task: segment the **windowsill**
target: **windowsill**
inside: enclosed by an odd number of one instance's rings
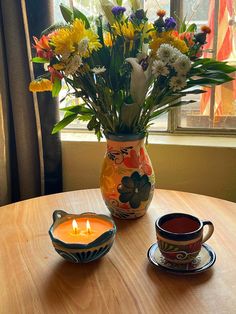
[[[191,146],[210,147],[236,148],[236,137],[230,136],[223,136],[189,135],[184,134],[179,135],[165,134],[153,134],[149,135],[148,140],[148,144],[169,145]],[[61,132],[61,140],[64,142],[97,142],[97,137],[93,134],[89,132],[85,131],[80,131],[74,130],[76,131],[65,131]],[[101,139],[101,143],[105,141],[105,139]]]

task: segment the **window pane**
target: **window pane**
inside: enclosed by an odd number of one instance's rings
[[[167,131],[168,127],[168,113],[166,113],[161,115],[151,122],[152,123],[153,123],[150,128],[150,131]]]
[[[219,1],[219,6],[218,21],[217,25],[218,29],[214,29],[215,11],[217,1],[193,1],[185,0],[183,3],[183,17],[185,15],[199,26],[206,24],[211,27],[212,31],[207,40],[208,42],[205,46],[203,56],[206,57],[216,57],[216,59],[223,61],[227,61],[233,65],[236,65],[236,20],[235,16],[236,8],[236,1],[231,0],[225,1]],[[178,117],[179,122],[177,127],[188,128],[207,128],[211,129],[215,128],[232,129],[236,129],[236,88],[235,81],[226,83],[211,90],[206,89],[206,93],[198,96],[190,95],[188,99],[196,100],[196,103],[190,105],[184,106],[179,110]],[[216,36],[217,40],[217,44],[214,40]],[[209,53],[212,49],[214,53]]]
[[[157,15],[156,14],[159,8],[160,9],[164,9],[166,12],[168,17],[170,14],[170,0],[163,0],[159,1],[155,0],[145,0],[144,5],[146,11],[147,9],[147,17],[152,21],[156,20],[157,19]]]
[[[69,1],[70,0],[54,0],[54,22],[56,23],[63,22],[64,20],[61,14],[60,9],[60,5],[61,3],[65,5],[70,6]]]

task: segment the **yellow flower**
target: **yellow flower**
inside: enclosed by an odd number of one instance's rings
[[[173,35],[172,31],[168,31],[166,32],[159,33],[155,32],[151,32],[150,34],[152,38],[152,40],[150,43],[150,47],[152,51],[153,54],[155,54],[158,49],[159,49],[160,45],[165,43],[171,45],[179,50],[183,53],[184,53],[188,52],[188,48],[184,40],[182,40],[177,37]]]
[[[148,38],[151,37],[152,32],[154,31],[154,27],[152,23],[145,23],[142,27],[141,32],[142,30],[143,36],[144,38]]]
[[[37,79],[39,80],[35,80],[31,82],[29,86],[29,90],[32,92],[38,92],[51,91],[53,86],[51,81],[47,79]]]
[[[104,44],[108,47],[112,47],[112,43],[113,45],[112,41],[111,34],[108,32],[107,31],[104,35]]]
[[[122,25],[120,22],[120,24],[116,22],[117,23],[114,23],[112,27],[114,28],[115,32],[115,34],[119,36],[123,36],[127,39],[130,40],[134,40],[135,30],[134,26],[131,21],[128,21],[128,23],[124,22]]]
[[[173,43],[174,47],[175,47],[179,50],[184,54],[188,52],[189,49],[184,41],[181,40],[176,38]]]
[[[97,50],[102,47],[101,43],[98,40],[98,35],[94,33],[91,29],[86,29],[84,22],[78,19],[75,19],[71,27],[65,27],[57,30],[50,38],[52,43],[55,47],[55,53],[62,55],[68,55],[75,52],[79,53],[82,56],[88,56],[93,50]]]
[[[150,45],[149,45],[152,51],[152,53],[156,53],[156,52],[161,45],[167,42],[162,38],[157,38],[153,39],[150,43]]]

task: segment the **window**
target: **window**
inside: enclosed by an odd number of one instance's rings
[[[188,19],[194,22],[199,26],[207,24],[211,27],[212,31],[207,40],[208,42],[205,46],[204,57],[212,57],[221,61],[226,60],[229,64],[236,65],[236,0],[195,1],[183,0],[182,7],[183,16],[187,16]],[[221,133],[236,129],[236,82],[232,81],[209,90],[205,93],[196,97],[196,103],[189,106],[183,107],[176,110],[176,118],[174,124],[175,131],[181,131],[188,130],[193,132],[199,130],[209,130]],[[234,77],[236,77],[234,72]]]
[[[168,15],[184,17],[191,23],[196,23],[199,29],[203,25],[207,24],[211,27],[212,31],[208,38],[208,43],[205,45],[203,53],[204,57],[212,57],[222,61],[223,59],[233,65],[236,65],[236,0],[144,0],[144,6],[148,13],[148,17],[154,21],[156,18],[156,12],[158,8],[165,9]],[[206,93],[201,95],[190,95],[189,98],[195,100],[195,103],[180,107],[172,111],[157,118],[150,130],[155,131],[177,133],[199,133],[232,134],[236,134],[236,80],[214,88],[206,90]],[[58,22],[62,21],[59,8],[61,2],[68,5],[74,5],[88,15],[96,14],[101,11],[99,8],[99,0],[65,0],[63,1],[55,0],[55,21]],[[81,122],[73,121],[67,129],[77,129],[86,128],[86,124]],[[72,98],[64,100],[61,104],[61,107],[68,106],[78,101]],[[123,1],[124,7],[128,0]],[[61,92],[61,99],[65,96]],[[66,93],[66,86],[64,90]],[[234,77],[236,78],[235,72]]]

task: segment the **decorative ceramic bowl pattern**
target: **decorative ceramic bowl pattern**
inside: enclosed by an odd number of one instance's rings
[[[103,256],[108,253],[111,248],[115,238],[116,231],[116,227],[114,221],[109,217],[105,215],[92,213],[92,212],[85,213],[78,215],[73,214],[69,214],[61,210],[56,210],[53,214],[53,223],[49,230],[49,234],[53,245],[57,253],[61,256],[68,261],[75,263],[87,263],[95,260]],[[95,240],[87,244],[73,243],[66,243],[54,237],[54,231],[57,226],[65,221],[82,217],[91,218],[100,218],[107,221],[112,223],[112,228],[104,233]]]

